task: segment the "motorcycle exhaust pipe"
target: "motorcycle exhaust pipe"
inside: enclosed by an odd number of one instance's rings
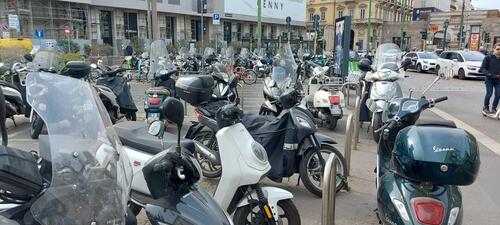
[[[195,140],[192,141],[194,142],[196,149],[196,151],[201,154],[201,155],[209,160],[214,163],[220,163],[219,161],[219,157],[211,152],[212,151],[201,143]]]

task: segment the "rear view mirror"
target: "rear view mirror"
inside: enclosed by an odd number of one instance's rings
[[[453,62],[458,62],[458,60],[457,59],[453,59]]]
[[[160,138],[163,137],[164,129],[165,131],[165,126],[163,121],[154,121],[150,126],[148,132],[150,135],[155,136]]]
[[[176,124],[179,128],[179,130],[183,123],[184,117],[184,106],[181,102],[181,101],[177,99],[172,97],[168,97],[163,103],[161,107],[161,111],[163,116],[168,120]]]

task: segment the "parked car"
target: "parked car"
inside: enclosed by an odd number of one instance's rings
[[[447,66],[453,70],[453,75],[458,77],[459,79],[474,78],[483,78],[484,74],[479,72],[480,67],[483,60],[485,56],[482,53],[474,51],[444,51],[437,60],[436,71],[437,75],[439,73],[439,69]]]
[[[408,69],[414,69],[419,73],[428,71],[433,70],[435,70],[436,66],[436,61],[438,57],[437,55],[431,52],[409,52],[403,57],[403,61],[408,58],[413,62],[408,67],[404,68],[405,72]]]
[[[434,50],[434,53],[439,56],[444,50],[442,49],[438,49]]]

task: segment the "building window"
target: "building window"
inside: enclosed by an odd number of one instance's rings
[[[137,37],[138,35],[138,26],[137,13],[134,13],[124,12],[124,21],[125,37],[126,39],[130,39],[133,37]]]
[[[363,7],[360,11],[360,18],[361,20],[365,20],[366,9],[364,8]]]
[[[321,20],[324,21],[326,20],[326,11],[321,11]]]
[[[239,23],[237,25],[237,40],[240,41],[242,40],[242,25],[243,24]]]
[[[249,28],[250,37],[254,37],[254,26],[255,25],[251,24],[250,23]]]
[[[272,25],[271,28],[271,33],[270,38],[273,39],[276,37],[276,27],[277,29],[276,25]]]
[[[350,8],[352,9],[349,9],[349,16],[354,17],[354,9]]]
[[[309,17],[310,21],[313,21],[314,16],[314,12],[310,12]]]
[[[174,40],[175,25],[174,20],[175,22],[175,17],[166,16],[166,39],[169,39]]]
[[[230,43],[232,42],[231,38],[232,30],[232,24],[229,22],[224,22],[224,41],[228,42],[226,43]]]
[[[342,17],[343,15],[343,10],[339,10],[338,13],[338,18]]]
[[[180,0],[168,0],[168,4],[180,5]]]

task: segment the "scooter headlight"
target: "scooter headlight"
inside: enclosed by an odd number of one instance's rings
[[[259,159],[261,162],[266,163],[268,162],[268,159],[267,154],[263,146],[258,143],[254,141],[251,145],[252,150],[257,159]]]
[[[299,124],[304,127],[306,127],[310,129],[312,128],[308,121],[305,119],[301,117],[297,116],[296,119]]]

